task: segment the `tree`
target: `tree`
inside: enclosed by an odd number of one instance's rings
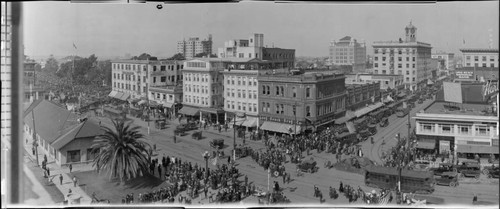
[[[206,56],[204,57],[208,57],[208,53],[204,52],[200,53],[199,53],[194,56],[195,57],[200,58]],[[217,57],[217,55],[213,54],[211,54],[210,57],[215,58],[213,57]]]
[[[93,161],[93,165],[100,171],[104,171],[108,174],[110,179],[113,177],[119,177],[120,181],[123,182],[142,175],[148,171],[149,166],[149,153],[150,145],[144,141],[144,135],[139,132],[139,126],[131,127],[131,122],[126,123],[122,120],[115,120],[113,123],[114,129],[103,126],[102,128],[104,133],[98,136],[91,147],[93,153],[97,153]]]
[[[178,53],[176,54],[166,60],[185,60],[185,57],[180,53]]]
[[[99,72],[97,72],[97,57],[93,54],[86,58],[77,58],[74,60],[68,61],[62,64],[60,68],[56,73],[56,75],[62,78],[67,78],[73,80],[75,84],[82,84],[86,85],[92,83],[99,76]]]
[[[131,59],[134,60],[147,60],[154,56],[150,56],[152,55],[145,53],[140,54],[142,55],[132,57]]]
[[[46,71],[54,73],[59,69],[59,64],[57,60],[52,56],[54,55],[50,55],[50,56],[47,60],[45,65],[43,69],[43,71]]]

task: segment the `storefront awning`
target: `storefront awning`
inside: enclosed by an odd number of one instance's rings
[[[257,125],[257,120],[256,118],[248,117],[243,123],[242,125],[248,127],[256,127]]]
[[[292,134],[296,131],[296,133],[300,133],[301,129],[301,127],[300,126],[296,126],[296,129],[295,131],[293,125],[289,124],[284,124],[275,122],[265,121],[260,128],[260,129],[265,130],[276,132],[278,132],[288,134],[292,133]],[[291,129],[291,133],[290,131]]]
[[[217,113],[221,113],[224,111],[220,109],[219,109],[204,107],[205,108],[201,108],[200,111],[208,113],[219,114]]]
[[[128,93],[124,93],[120,98],[120,100],[127,101],[127,100],[130,96],[130,94]]]
[[[173,102],[164,102],[162,103],[163,107],[170,108],[172,108],[174,104]]]
[[[457,152],[460,153],[472,153],[485,154],[489,154],[494,153],[492,154],[497,154],[499,153],[499,149],[498,147],[490,146],[484,146],[472,145],[468,145],[458,144],[457,147]]]
[[[118,93],[117,92],[113,90],[113,92],[112,90],[108,96],[111,97],[116,97],[114,96]]]
[[[350,134],[351,133],[356,133],[356,128],[354,126],[353,122],[346,122],[346,126],[348,129]]]
[[[416,148],[423,149],[428,149],[432,150],[435,149],[435,144],[436,146],[435,140],[434,142],[428,141],[418,141],[417,144]]]
[[[360,117],[380,107],[384,105],[383,104],[382,102],[378,102],[376,103],[368,106],[360,109],[360,110],[355,111],[355,113],[353,113],[357,116],[355,117]]]
[[[242,119],[237,119],[232,123],[235,125],[240,126],[246,121],[243,117]]]
[[[353,118],[353,117],[346,114],[346,115],[336,120],[335,119],[335,124],[342,124],[348,121]]]
[[[180,115],[181,114],[193,116],[197,115],[199,113],[199,109],[197,109],[192,107],[188,107],[186,106],[182,108],[179,111]]]
[[[147,103],[147,101],[146,100],[142,100],[140,101],[136,104],[141,105]]]
[[[117,94],[115,94],[114,98],[119,99],[124,95],[122,92],[117,92]]]

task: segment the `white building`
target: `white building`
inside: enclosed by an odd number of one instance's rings
[[[499,67],[499,50],[497,49],[460,49],[463,55],[462,56],[462,66],[465,67]]]
[[[445,68],[445,70],[455,70],[455,58],[454,53],[438,52],[431,54],[432,59],[433,58],[436,59],[440,59],[444,60]]]
[[[346,36],[338,41],[332,41],[330,44],[330,56],[329,58],[333,65],[352,65],[354,72],[363,72],[366,68],[366,47],[365,43],[358,43],[356,39],[351,38],[350,36]]]
[[[184,62],[184,68],[182,72],[183,79],[183,106],[179,113],[184,115],[193,116],[199,116],[199,120],[207,120],[214,123],[222,123],[224,119],[223,112],[223,76],[221,72],[226,68],[227,62],[217,58],[197,58],[195,59]]]
[[[380,83],[380,89],[382,90],[393,89],[400,90],[404,88],[404,79],[403,75],[375,74],[361,73],[357,73],[359,74],[346,74],[346,78],[345,83],[347,85],[356,84],[360,84],[378,82]]]
[[[205,53],[209,55],[212,54],[212,36],[213,35],[209,34],[208,38],[209,39],[201,40],[197,37],[189,38],[188,40],[178,41],[177,48],[177,53],[179,53],[183,55],[186,59],[191,59],[195,57],[195,55],[202,53]]]
[[[486,158],[490,154],[499,155],[499,143],[498,132],[499,120],[497,111],[498,105],[461,104],[462,110],[454,110],[448,109],[446,103],[442,102],[436,102],[422,112],[416,114],[416,132],[418,141],[417,148],[425,150],[437,151],[437,153],[451,152],[455,157],[455,161],[459,157],[464,158],[468,155],[479,154]],[[483,112],[485,108],[491,110],[488,112]]]
[[[263,34],[253,34],[247,39],[239,39],[226,41],[223,48],[218,48],[218,52],[217,56],[220,58],[254,58],[263,59],[263,55],[264,39]]]
[[[109,96],[117,98],[125,101],[130,98],[134,99],[145,98],[147,97],[149,77],[148,68],[149,64],[149,60],[116,60],[112,62],[112,91]]]
[[[374,42],[373,46],[374,50],[374,61],[373,72],[376,74],[396,74],[404,76],[405,89],[415,90],[420,86],[426,85],[426,80],[432,78],[431,59],[431,44],[416,41],[416,34],[417,28],[410,23],[405,29],[406,37],[404,41],[401,39],[398,41],[386,41]]]

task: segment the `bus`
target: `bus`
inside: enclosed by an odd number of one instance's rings
[[[405,193],[414,193],[429,194],[434,192],[435,180],[432,172],[428,171],[416,171],[412,170],[402,169],[401,174],[401,191]],[[391,190],[397,188],[398,184],[399,170],[398,168],[390,167],[385,167],[372,165],[367,167],[365,173],[365,185],[371,187]]]

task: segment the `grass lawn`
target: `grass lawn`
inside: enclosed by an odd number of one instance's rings
[[[76,176],[79,181],[80,186],[85,190],[90,197],[94,191],[96,194],[97,198],[103,200],[103,199],[110,200],[111,203],[121,203],[121,200],[128,194],[134,193],[134,197],[136,202],[139,193],[145,194],[144,193],[160,189],[161,188],[169,186],[170,184],[154,176],[148,174],[145,176],[136,178],[128,181],[122,184],[117,180],[109,180],[108,176],[104,173],[98,174],[94,171],[87,171],[83,172],[75,172],[70,175],[71,177]]]

